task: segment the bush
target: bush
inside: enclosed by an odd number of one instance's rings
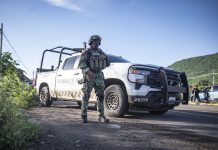
[[[3,60],[7,62],[1,65],[3,59],[1,57],[0,64],[1,66],[0,70],[3,77],[0,81],[0,149],[24,149],[27,144],[36,137],[39,129],[39,126],[35,123],[29,121],[22,111],[22,109],[34,105],[36,102],[36,98],[35,94],[36,92],[34,88],[20,81],[19,76],[14,65],[16,65],[12,58],[7,55],[6,59]]]
[[[1,82],[0,85],[0,149],[20,149],[24,148],[26,144],[30,142],[37,134],[39,129],[38,125],[29,121],[28,120],[21,112],[19,107],[13,102],[17,100],[15,100],[10,91],[7,91],[9,86],[7,86],[7,84]]]

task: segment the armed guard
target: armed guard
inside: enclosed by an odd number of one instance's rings
[[[87,117],[88,102],[90,97],[90,93],[94,87],[97,98],[97,102],[98,120],[100,122],[109,122],[109,118],[107,120],[104,114],[104,88],[105,90],[104,75],[102,71],[102,70],[110,66],[110,63],[107,56],[99,47],[101,43],[101,37],[97,35],[92,35],[94,36],[91,36],[88,42],[90,48],[86,49],[82,54],[80,59],[79,66],[82,70],[84,76],[83,89],[82,87],[83,94],[83,98],[81,108],[81,115],[83,124],[88,122]]]

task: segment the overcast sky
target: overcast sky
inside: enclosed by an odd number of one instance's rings
[[[39,67],[42,53],[44,49],[52,48],[57,46],[82,47],[82,43],[88,40],[92,34],[99,34],[103,39],[101,47],[105,52],[121,56],[133,62],[147,64],[153,64],[163,66],[167,66],[179,60],[186,58],[214,53],[218,52],[218,0],[18,0],[0,0],[0,22],[4,24],[4,32],[16,50],[20,58],[13,52],[5,39],[3,43],[3,51],[8,51],[12,53],[14,58],[19,61],[21,60],[26,66],[25,68],[21,63],[20,67],[27,71],[29,77],[32,77],[32,71]],[[52,61],[52,55],[48,60]]]

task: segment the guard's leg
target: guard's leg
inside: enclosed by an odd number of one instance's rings
[[[82,121],[83,123],[87,123],[87,115],[88,103],[90,96],[91,91],[93,87],[93,85],[91,81],[89,81],[85,83],[84,82],[82,90],[83,92],[83,96],[81,108],[81,113]]]
[[[87,123],[87,115],[88,103],[90,95],[91,94],[87,92],[85,93],[84,93],[81,107],[81,113],[82,121],[83,123]]]
[[[109,122],[109,119],[106,118],[104,112],[104,93],[100,93],[102,94],[97,94],[97,105],[98,117],[98,121],[101,122]]]
[[[100,94],[96,94],[97,98],[97,106],[98,116],[100,117],[104,117],[105,116],[104,113],[104,93],[98,93]]]
[[[95,90],[97,98],[97,105],[98,117],[98,121],[103,122],[109,122],[109,120],[105,118],[104,109],[104,91],[105,87],[104,80],[105,79],[97,78],[94,85]]]

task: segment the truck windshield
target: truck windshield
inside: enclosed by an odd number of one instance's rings
[[[120,56],[108,55],[107,55],[111,63],[129,63],[129,61],[125,59]]]

